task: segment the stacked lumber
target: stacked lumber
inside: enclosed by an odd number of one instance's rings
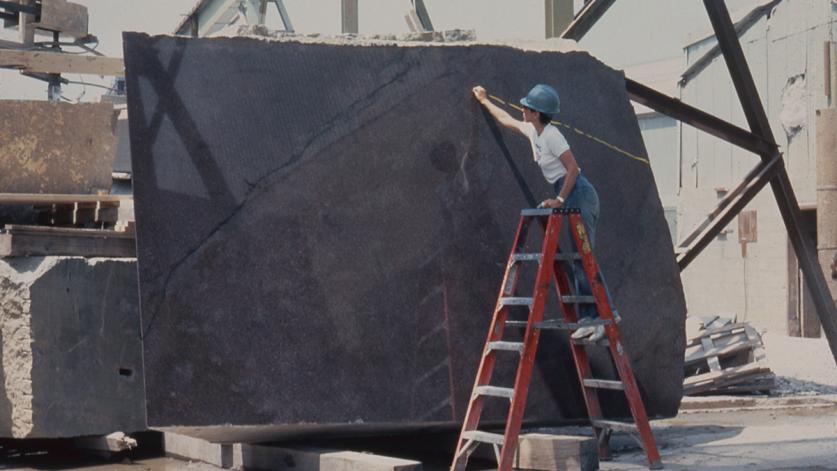
[[[736,322],[732,319],[716,316],[687,318],[687,341],[685,359],[684,395],[713,394],[728,394],[768,392],[775,387],[775,376],[767,364],[763,342],[758,332],[747,323]]]

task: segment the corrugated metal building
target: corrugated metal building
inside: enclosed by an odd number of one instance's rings
[[[837,4],[831,0],[756,0],[728,2],[737,31],[804,214],[806,229],[813,237],[817,232],[817,161],[816,130],[817,110],[833,105],[825,82],[836,75],[837,53],[827,64],[824,51],[834,39]],[[682,274],[690,315],[733,315],[769,331],[819,337],[819,327],[772,193],[766,188]],[[608,44],[602,39],[608,29],[620,25],[617,38],[622,50],[643,49],[611,58],[625,65],[626,75],[744,128],[748,127],[725,63],[715,47],[717,43],[704,13],[695,10],[681,18],[683,32],[704,29],[703,33],[690,33],[679,56],[640,65],[631,65],[632,56],[639,60],[648,60],[649,25],[639,32],[627,33],[635,19],[641,28],[650,12],[633,10],[618,2],[580,44],[607,61],[611,60]],[[637,112],[664,205],[678,241],[685,238],[758,161],[758,157],[702,132],[637,105]],[[672,40],[671,25],[663,25],[661,41]],[[668,7],[650,0],[644,0],[644,6]],[[837,214],[820,214],[820,218],[837,218]],[[819,158],[834,160],[833,152]],[[660,46],[661,55],[671,46]],[[828,273],[833,293],[837,290]]]
[[[738,22],[739,36],[799,201],[805,212],[806,230],[816,235],[816,110],[830,106],[824,82],[834,64],[826,64],[824,56],[825,45],[833,40],[837,6],[830,0],[774,0],[760,3]],[[691,314],[732,313],[761,327],[776,331],[819,336],[819,327],[801,280],[794,256],[772,194],[769,190],[763,192],[745,209],[750,213],[739,218],[682,274]],[[735,186],[758,161],[757,157],[688,126],[680,128],[680,193],[678,209],[679,234],[681,238],[705,216],[728,190]],[[683,101],[746,128],[746,122],[723,59],[713,48],[716,43],[714,36],[705,36],[685,46],[687,67],[679,85],[679,95]],[[747,243],[740,240],[750,238],[756,241]]]

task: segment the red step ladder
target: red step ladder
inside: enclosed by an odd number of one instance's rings
[[[645,451],[650,469],[662,469],[662,464],[629,359],[625,351],[606,289],[600,281],[599,270],[579,210],[563,209],[523,209],[479,368],[450,471],[465,471],[471,453],[481,444],[492,445],[498,464],[498,471],[510,471],[516,452],[528,390],[533,370],[540,332],[545,329],[558,329],[572,333],[579,327],[576,304],[595,303],[600,317],[592,325],[604,325],[606,336],[601,342],[593,342],[588,339],[570,341],[574,361],[601,459],[611,459],[609,440],[613,431],[624,431],[634,436]],[[623,390],[633,417],[633,422],[607,420],[603,417],[598,396],[597,389]],[[486,399],[490,397],[508,399],[510,404],[503,434],[479,430],[480,418]],[[621,380],[617,381],[593,378],[586,350],[590,346],[608,347]],[[502,387],[490,384],[498,354],[519,353],[520,357],[513,387]],[[567,269],[571,270],[574,260],[581,260],[593,296],[571,295]],[[537,262],[538,269],[532,297],[516,297],[516,289],[524,262]],[[544,308],[551,282],[555,286],[565,319],[544,320]],[[544,229],[543,245],[540,253],[524,253],[528,234],[534,222]],[[579,253],[562,253],[557,245],[563,223],[568,223],[571,237]],[[512,306],[528,306],[528,320],[520,321],[509,319]],[[506,327],[525,330],[522,342],[503,340]]]

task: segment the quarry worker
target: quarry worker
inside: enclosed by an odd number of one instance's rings
[[[551,124],[552,117],[558,113],[560,108],[559,94],[550,85],[538,84],[519,102],[523,107],[522,120],[518,120],[489,100],[486,89],[481,86],[473,87],[473,95],[503,127],[517,132],[529,139],[535,161],[539,166],[546,180],[553,186],[555,198],[546,199],[539,207],[554,208],[566,207],[579,209],[592,245],[594,243],[599,212],[599,198],[595,189],[582,173],[567,141],[558,128]],[[604,326],[588,325],[598,316],[595,306],[591,304],[583,304],[579,310],[581,327],[572,334],[573,339],[588,338],[596,342],[605,336]],[[580,262],[576,261],[574,267],[579,294],[589,296],[591,292]]]

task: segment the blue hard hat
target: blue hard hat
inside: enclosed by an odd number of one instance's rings
[[[521,99],[520,103],[524,106],[548,115],[554,115],[558,113],[560,108],[560,101],[559,96],[555,89],[548,85],[542,84],[538,84],[529,92],[527,96]]]

